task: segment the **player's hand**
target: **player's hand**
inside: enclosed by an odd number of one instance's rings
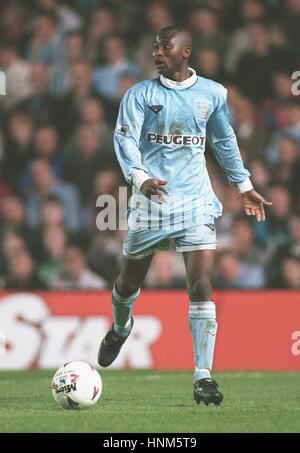
[[[268,206],[272,205],[272,202],[268,201],[261,195],[253,189],[240,195],[242,200],[245,213],[249,216],[256,216],[256,220],[259,222],[261,221],[265,221],[265,214],[264,205]]]
[[[162,193],[166,193],[167,194],[168,192],[164,186],[168,183],[168,180],[160,180],[153,178],[148,178],[142,185],[140,189],[140,190],[147,198],[151,198],[152,200],[160,202],[164,201],[162,194]]]

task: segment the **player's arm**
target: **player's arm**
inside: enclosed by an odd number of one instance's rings
[[[258,221],[265,221],[264,205],[271,205],[272,203],[268,201],[261,195],[255,191],[250,180],[250,173],[244,166],[238,146],[235,134],[229,122],[228,112],[227,107],[226,98],[225,96],[220,106],[213,112],[207,123],[207,137],[212,147],[214,153],[219,163],[224,170],[231,184],[236,185],[239,189],[244,208],[246,215],[255,215]]]
[[[144,122],[144,115],[145,103],[143,100],[143,93],[136,90],[130,89],[125,95],[120,105],[114,136],[114,146],[117,157],[125,178],[127,182],[134,185],[148,197],[152,195],[159,195],[160,191],[167,192],[163,187],[168,181],[161,181],[151,177],[147,169],[142,162],[142,157],[139,149],[139,145],[141,133]]]

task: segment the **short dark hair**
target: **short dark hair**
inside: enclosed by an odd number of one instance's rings
[[[180,34],[184,35],[189,46],[192,47],[192,38],[191,34],[189,30],[183,27],[175,25],[171,25],[163,28],[159,31],[158,35],[161,35],[170,31],[175,33],[176,34]]]

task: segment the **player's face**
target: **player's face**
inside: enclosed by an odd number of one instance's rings
[[[158,35],[156,38],[153,45],[153,55],[154,61],[156,65],[158,73],[163,75],[167,77],[170,77],[177,72],[181,70],[186,63],[190,55],[190,49],[187,45],[182,35],[177,34],[165,33],[166,34]]]

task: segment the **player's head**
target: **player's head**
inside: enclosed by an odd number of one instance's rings
[[[167,77],[182,69],[184,66],[188,67],[188,61],[190,57],[192,49],[192,40],[190,32],[183,28],[175,26],[169,26],[160,30],[160,31],[156,37],[153,46],[153,57],[159,73]]]

